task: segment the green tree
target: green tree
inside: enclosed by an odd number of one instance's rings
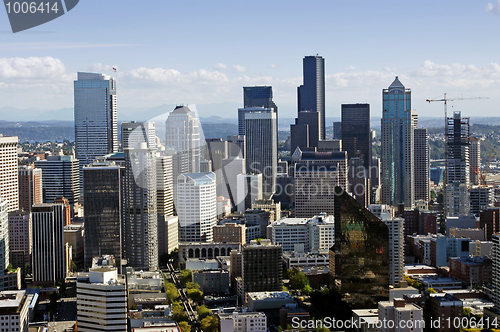
[[[205,305],[201,305],[196,307],[196,310],[198,314],[199,319],[201,320],[210,315],[212,315],[212,311],[206,306]]]
[[[306,275],[302,272],[297,272],[290,277],[290,287],[293,289],[302,290],[306,287],[304,286],[309,285],[309,281]]]
[[[172,316],[175,321],[180,322],[184,321],[188,322],[189,321],[189,317],[188,316],[184,311],[184,309],[182,305],[178,302],[173,302],[172,305]]]
[[[463,315],[469,317],[471,314],[471,309],[466,307],[463,307]]]
[[[183,285],[185,285],[189,282],[192,282],[192,277],[191,272],[189,269],[185,269],[180,272],[180,280]]]
[[[200,290],[200,285],[197,283],[192,282],[190,281],[185,284],[186,289],[191,289]]]
[[[432,288],[427,288],[425,291],[430,293],[433,294],[438,293]]]
[[[309,285],[305,285],[303,289],[303,292],[307,295],[309,295],[312,291],[312,287]]]
[[[187,289],[187,290],[186,294],[188,298],[197,303],[203,301],[203,294],[200,290],[194,289]]]
[[[182,321],[178,323],[179,327],[180,328],[182,332],[191,332],[191,325],[189,325],[189,323],[185,321]]]
[[[168,299],[170,303],[173,303],[175,301],[177,301],[180,296],[180,295],[175,285],[165,280],[164,285],[165,291]]]
[[[217,318],[215,316],[211,315],[212,316],[208,316],[201,320],[200,326],[201,326],[202,331],[207,332],[218,332],[219,330],[219,322]]]

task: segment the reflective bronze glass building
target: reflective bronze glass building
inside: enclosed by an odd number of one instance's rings
[[[86,268],[92,267],[92,258],[104,255],[113,255],[115,258],[115,264],[119,263],[121,258],[121,213],[120,209],[121,193],[121,178],[123,175],[123,169],[113,163],[107,162],[95,162],[83,168],[83,172],[85,185],[84,189],[85,211],[84,209],[85,223],[84,248],[84,260]]]
[[[330,250],[330,273],[333,284],[345,298],[352,308],[375,308],[378,301],[388,300],[389,276],[389,231],[386,225],[341,188],[337,186],[334,204],[335,230],[335,244]]]

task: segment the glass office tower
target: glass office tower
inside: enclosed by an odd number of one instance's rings
[[[83,187],[83,166],[90,164],[97,157],[118,151],[117,124],[116,91],[116,81],[112,78],[103,74],[78,72],[78,78],[74,83],[74,111],[76,160],[78,158],[80,165],[80,177]]]
[[[330,274],[335,281],[335,285],[340,286],[340,293],[347,296],[346,300],[352,308],[376,308],[377,302],[388,297],[389,279],[389,231],[388,226],[370,212],[340,187],[336,187],[336,193],[334,203],[335,233],[335,244],[330,250]]]
[[[324,59],[323,57],[317,55],[315,56],[306,56],[303,60],[303,85],[298,87],[298,112],[307,111],[318,112],[320,116],[320,125],[317,135],[318,133],[319,140],[325,140],[325,82]]]
[[[414,205],[414,123],[415,119],[412,115],[411,106],[411,90],[405,87],[396,77],[388,89],[383,89],[383,110],[381,122],[381,152],[382,174],[382,203],[395,206],[401,203],[410,208]]]

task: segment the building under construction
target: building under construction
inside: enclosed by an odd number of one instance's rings
[[[446,197],[447,211],[449,216],[469,215],[469,200],[468,187],[470,183],[469,140],[470,133],[469,124],[469,118],[461,118],[461,112],[454,112],[453,117],[448,117],[446,126],[447,144],[447,156]]]

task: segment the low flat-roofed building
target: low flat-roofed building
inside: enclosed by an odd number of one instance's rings
[[[1,323],[0,330],[9,331],[15,331],[28,332],[29,324],[29,309],[30,301],[29,301],[25,290],[19,290],[15,291],[4,291],[0,292],[0,321]]]
[[[287,266],[288,270],[296,267],[298,268],[312,267],[319,266],[329,266],[329,256],[328,252],[322,253],[299,253],[295,252],[283,252],[283,260]]]
[[[392,301],[380,301],[378,304],[378,317],[380,321],[390,321],[394,322],[394,326],[398,328],[390,328],[389,324],[383,326],[378,330],[382,332],[395,331],[423,331],[425,326],[423,315],[423,308],[420,307],[412,303],[406,303],[404,299],[400,298],[397,298]],[[399,328],[403,326],[401,323],[406,324],[410,323],[412,322],[411,328]]]
[[[191,270],[214,270],[218,269],[219,265],[219,264],[218,260],[214,259],[206,259],[194,258],[190,258],[186,260],[186,269]]]
[[[493,261],[487,257],[473,256],[468,257],[454,257],[449,259],[449,272],[450,276],[462,281],[466,285],[475,285],[488,284],[492,282],[493,265]]]
[[[181,332],[181,330],[177,323],[178,322],[153,323],[145,322],[143,327],[132,328],[132,332]]]
[[[267,318],[265,314],[260,312],[239,312],[235,311],[231,313],[218,313],[217,315],[220,321],[220,331],[227,332],[267,332]]]
[[[224,293],[229,292],[229,272],[221,269],[215,270],[192,270],[192,278],[193,282],[198,283],[202,292],[206,294],[219,293]]]
[[[129,325],[131,329],[145,327],[146,323],[152,324],[167,323],[172,323],[173,321],[171,309],[170,305],[157,305],[154,309],[142,310],[144,309],[136,310],[129,310],[128,315],[128,319]]]
[[[493,242],[491,241],[483,241],[475,240],[477,241],[473,241],[469,242],[469,251],[470,255],[475,256],[486,256],[490,258],[492,257]]]
[[[477,240],[484,241],[485,239],[485,231],[484,229],[474,228],[463,228],[453,227],[451,228],[450,229],[450,236],[452,236],[456,238],[459,238],[464,237],[474,241]]]
[[[449,321],[453,322],[455,320],[461,321],[463,314],[463,304],[461,300],[457,298],[450,294],[437,293],[435,294],[430,294],[430,302],[426,309],[429,313],[429,316],[431,320],[435,321],[439,320],[439,327],[434,329],[436,331],[445,332],[452,331],[456,332],[460,331],[462,326],[461,324],[453,325],[454,324],[447,325],[446,322]]]
[[[488,299],[487,295],[480,291],[472,289],[461,289],[459,290],[444,290],[444,293],[452,295],[456,298],[462,301],[463,307],[471,309],[471,314],[475,315],[475,316],[483,314],[485,308],[493,308],[494,304]]]
[[[425,274],[421,275],[415,274],[410,277],[416,280],[423,284],[425,289],[429,288],[440,289],[462,289],[462,281],[449,277],[444,277],[437,274]]]
[[[402,287],[390,289],[389,292],[389,301],[393,301],[396,298],[403,298],[404,295],[416,294],[420,294],[419,290],[413,287],[405,286],[407,287]],[[407,281],[403,282],[406,283],[406,282]]]
[[[378,317],[378,309],[356,309],[352,310],[354,322],[355,321],[359,322],[360,327],[359,327],[358,331],[363,332],[378,332],[377,324],[379,320]]]
[[[292,326],[293,322],[308,321],[312,318],[311,317],[308,311],[303,308],[298,306],[297,303],[293,303],[285,305],[281,308],[279,312],[280,318],[280,325],[284,330],[288,326]]]
[[[248,307],[253,311],[271,309],[278,309],[287,304],[294,302],[294,298],[288,292],[282,291],[280,292],[251,292],[247,293]]]

